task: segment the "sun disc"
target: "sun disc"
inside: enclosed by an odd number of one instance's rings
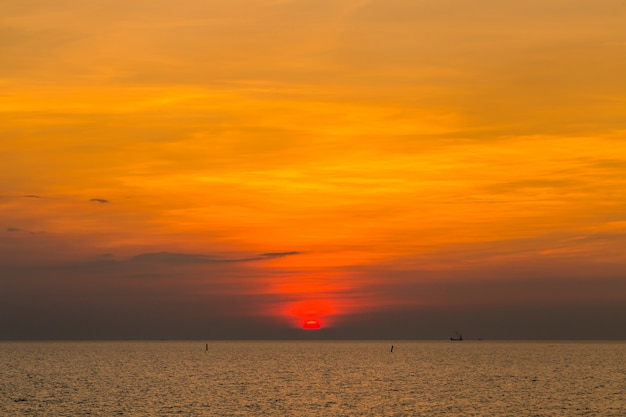
[[[318,320],[310,319],[308,320],[306,320],[303,324],[303,329],[308,330],[316,330],[321,328],[321,326]]]

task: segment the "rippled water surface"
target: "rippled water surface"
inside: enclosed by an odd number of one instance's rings
[[[0,416],[376,416],[626,416],[626,343],[542,342],[307,342],[210,342],[206,352],[204,342],[0,342]]]

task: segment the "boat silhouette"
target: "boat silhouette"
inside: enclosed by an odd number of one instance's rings
[[[463,336],[456,331],[455,330],[456,337],[450,337],[450,340],[453,341],[461,341],[463,340]]]

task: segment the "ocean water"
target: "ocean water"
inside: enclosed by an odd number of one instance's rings
[[[0,416],[493,416],[577,416],[626,417],[626,342],[413,342],[405,341],[383,342],[210,342],[206,351],[204,342],[4,342],[0,343]]]

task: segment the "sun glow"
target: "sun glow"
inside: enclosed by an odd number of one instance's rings
[[[332,320],[332,316],[338,314],[337,309],[332,305],[330,301],[324,300],[304,300],[290,304],[283,312],[285,316],[289,317],[295,326],[307,330],[315,330],[327,327]]]

